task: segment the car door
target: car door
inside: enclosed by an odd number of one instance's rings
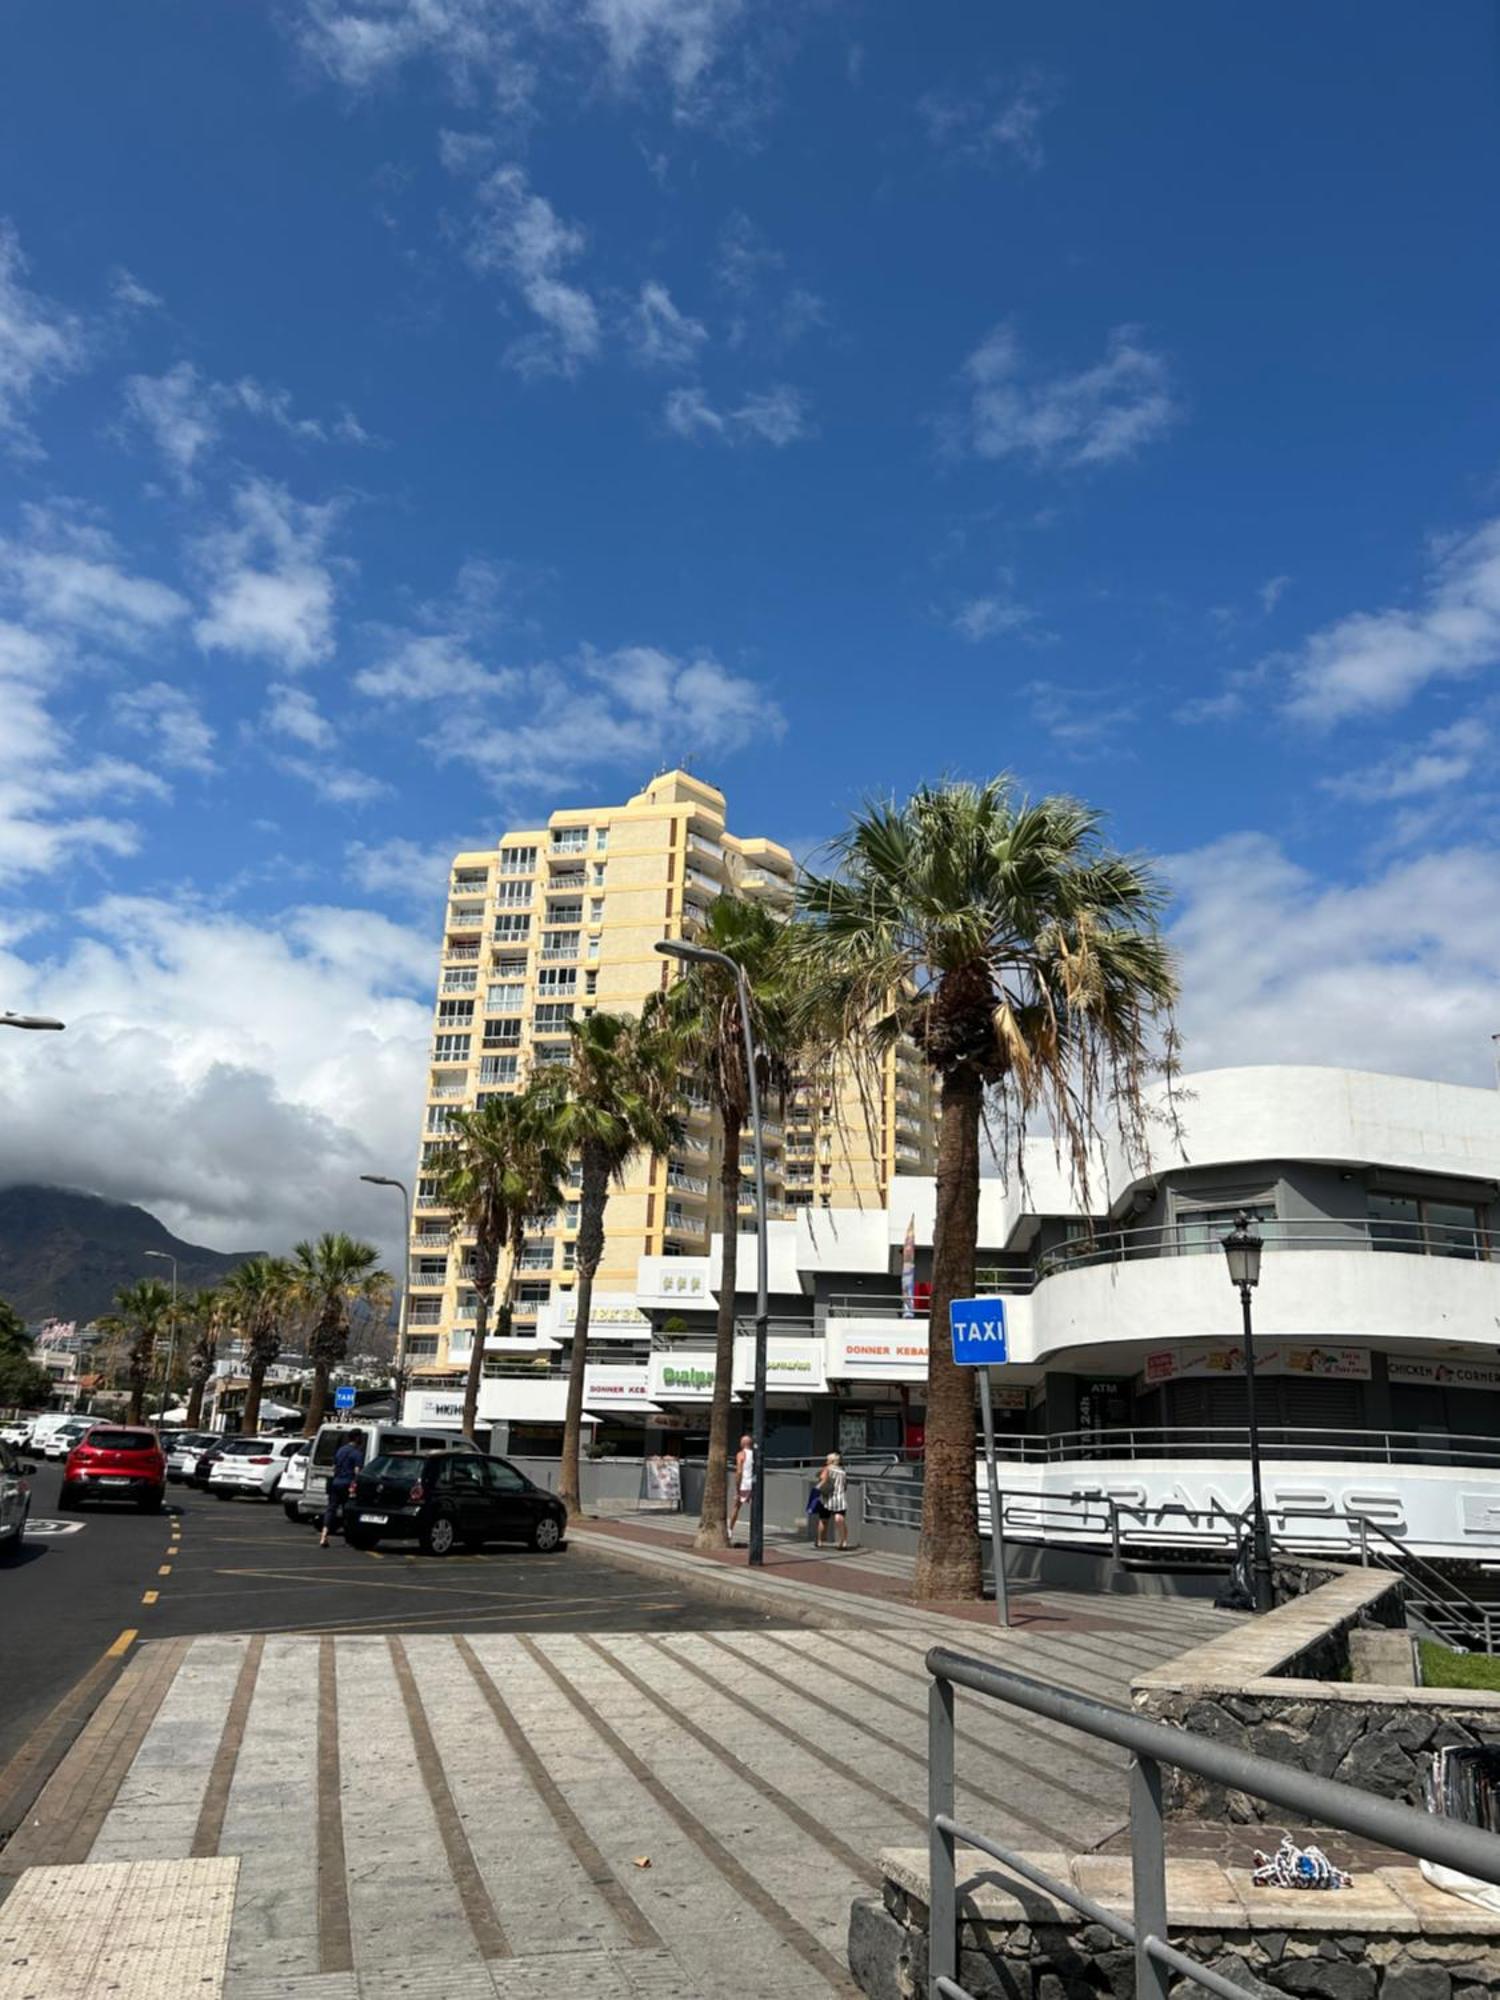
[[[19,1530],[24,1510],[24,1490],[19,1471],[19,1459],[9,1443],[0,1442],[0,1538],[9,1538]]]
[[[498,1539],[524,1542],[530,1539],[534,1516],[531,1483],[512,1465],[501,1459],[482,1460],[493,1524],[490,1532]]]
[[[461,1539],[477,1541],[493,1536],[497,1532],[492,1522],[490,1501],[478,1459],[465,1455],[453,1454],[444,1466],[443,1489],[449,1497],[455,1523]]]

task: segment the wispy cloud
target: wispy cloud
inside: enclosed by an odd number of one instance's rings
[[[507,279],[537,323],[536,330],[512,343],[505,358],[522,374],[573,374],[600,354],[602,342],[599,312],[589,292],[564,275],[585,249],[583,229],[562,219],[547,198],[531,190],[524,167],[512,162],[482,176],[475,190],[475,212],[468,235],[466,255],[473,270]]]
[[[268,690],[269,699],[261,719],[261,728],[270,734],[288,738],[315,750],[330,749],[336,740],[336,730],[321,712],[313,696],[304,689],[287,683],[273,683]]]
[[[733,408],[714,407],[700,387],[683,388],[669,393],[663,408],[663,419],[669,431],[691,442],[714,440],[732,445],[763,444],[779,449],[808,437],[814,433],[801,392],[789,385],[778,385],[763,392],[748,394]]]
[[[708,340],[708,331],[702,322],[683,313],[674,303],[666,286],[653,280],[642,285],[639,296],[627,316],[627,333],[633,358],[642,367],[672,369],[691,367]]]
[[[1500,521],[1497,517],[1439,547],[1417,606],[1354,613],[1311,635],[1298,649],[1274,662],[1290,671],[1286,712],[1295,719],[1324,726],[1352,717],[1394,711],[1434,681],[1469,678],[1500,661]]]
[[[988,460],[1019,456],[1041,469],[1074,470],[1106,465],[1127,459],[1164,435],[1183,415],[1165,358],[1144,345],[1138,328],[1118,327],[1109,335],[1104,360],[1078,373],[1040,377],[1027,367],[1015,326],[1004,321],[994,327],[964,364],[963,377],[971,402],[964,418],[950,433],[950,441]]]
[[[1289,575],[1282,574],[1271,577],[1261,584],[1257,592],[1263,613],[1268,616],[1274,612],[1293,580]]]
[[[1020,632],[1035,624],[1037,615],[1014,595],[1014,578],[1010,570],[1003,570],[997,578],[995,590],[964,601],[948,615],[947,622],[954,631],[973,644],[1006,634]]]
[[[162,681],[153,681],[117,693],[111,705],[115,719],[124,727],[150,740],[159,762],[204,776],[213,775],[217,768],[212,754],[216,736],[195,700],[182,689]]]
[[[243,484],[234,497],[235,521],[200,540],[194,554],[207,586],[206,608],[192,629],[201,648],[268,660],[283,671],[294,672],[325,660],[332,653],[335,579],[326,551],[336,509],[297,502],[283,487],[259,478]]]
[[[200,463],[220,440],[226,419],[238,414],[270,425],[285,435],[301,443],[367,445],[375,441],[347,408],[332,420],[297,414],[289,390],[244,375],[231,384],[205,379],[191,362],[181,360],[159,376],[136,374],[127,378],[122,391],[127,422],[145,434],[161,455],[179,488],[191,493]]]
[[[918,100],[917,108],[932,146],[949,160],[989,165],[1001,160],[1009,160],[1035,173],[1045,162],[1041,131],[1044,120],[1056,108],[1061,92],[1056,79],[1036,71],[1015,82],[996,81],[980,92],[930,91]]]
[[[1469,780],[1481,758],[1487,759],[1492,740],[1490,728],[1478,717],[1468,717],[1435,731],[1421,745],[1408,745],[1373,764],[1324,780],[1324,787],[1336,796],[1364,803],[1400,802],[1423,798]]]
[[[1028,683],[1023,691],[1029,703],[1033,718],[1059,747],[1075,757],[1088,758],[1107,753],[1117,757],[1126,751],[1122,738],[1135,722],[1139,712],[1138,700],[1113,687],[1087,687],[1040,679]]]
[[[153,642],[187,615],[189,604],[174,588],[128,569],[115,542],[104,530],[60,508],[23,509],[23,533],[0,541],[0,593],[33,626],[65,635],[71,644],[87,641],[135,651]]]
[[[26,282],[27,265],[15,227],[0,217],[0,442],[18,455],[32,457],[43,455],[24,415],[42,389],[82,370],[89,360],[89,340],[83,321],[30,289]]]

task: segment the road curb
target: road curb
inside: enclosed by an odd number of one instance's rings
[[[4,1851],[44,1789],[126,1667],[130,1648],[119,1648],[117,1642],[88,1668],[31,1732],[0,1772],[0,1871],[4,1866]]]

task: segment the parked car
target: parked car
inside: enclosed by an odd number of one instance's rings
[[[166,1458],[168,1480],[173,1483],[188,1480],[203,1452],[221,1441],[217,1434],[209,1432],[178,1432],[169,1439],[163,1438],[163,1446]]]
[[[87,1498],[129,1500],[143,1511],[160,1511],[164,1498],[166,1479],[165,1457],[155,1432],[146,1428],[95,1424],[70,1451],[65,1464],[59,1504],[64,1511],[80,1506]]]
[[[34,1454],[45,1455],[45,1446],[48,1439],[57,1429],[75,1420],[71,1412],[46,1411],[31,1418],[25,1442]]]
[[[287,1460],[278,1491],[287,1519],[295,1523],[299,1520],[299,1509],[306,1482],[310,1453],[309,1440],[304,1438],[297,1440],[302,1449]]]
[[[185,1483],[206,1490],[212,1466],[220,1456],[229,1440],[219,1436],[198,1455],[190,1472],[184,1475]]]
[[[39,1448],[42,1456],[50,1461],[65,1460],[76,1445],[89,1431],[97,1426],[99,1420],[91,1417],[69,1418],[47,1432]]]
[[[305,1448],[305,1440],[276,1437],[248,1437],[241,1435],[224,1440],[222,1450],[210,1467],[207,1485],[209,1491],[222,1500],[232,1499],[238,1493],[269,1500],[274,1499],[288,1459]]]
[[[18,1556],[23,1543],[30,1502],[30,1490],[26,1479],[36,1471],[35,1465],[23,1460],[15,1444],[0,1438],[0,1560],[8,1560]]]
[[[30,1417],[22,1417],[0,1423],[0,1443],[7,1443],[19,1449],[29,1443],[34,1419]]]
[[[299,1519],[321,1518],[326,1511],[328,1477],[339,1445],[356,1436],[363,1442],[366,1463],[383,1454],[424,1454],[450,1450],[474,1453],[478,1448],[459,1432],[380,1421],[346,1421],[321,1425],[308,1458],[306,1481],[298,1505]]]
[[[359,1477],[344,1513],[345,1540],[354,1548],[369,1547],[382,1540],[416,1539],[425,1553],[445,1557],[456,1545],[475,1550],[487,1541],[521,1542],[547,1554],[562,1546],[567,1524],[566,1510],[556,1496],[536,1484],[506,1460],[451,1449],[439,1455],[383,1453],[371,1460]]]

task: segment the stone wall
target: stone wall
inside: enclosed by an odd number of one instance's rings
[[[1247,1990],[1314,2000],[1489,2000],[1500,1993],[1500,1916],[1431,1888],[1414,1868],[1387,1868],[1359,1877],[1351,1890],[1326,1894],[1255,1890],[1243,1871],[1193,1860],[1167,1864],[1170,1942]],[[1134,2000],[1133,1948],[1118,1935],[990,1863],[976,1874],[960,1869],[959,1983],[980,2000]],[[882,1855],[883,1897],[858,1900],[850,1910],[849,1963],[859,1990],[874,2000],[922,2000],[928,1989],[927,1857],[918,1851],[896,1850]],[[1030,1859],[1113,1914],[1130,1917],[1128,1858],[1035,1856]],[[1169,1974],[1172,1992],[1186,1999],[1204,1990]]]

